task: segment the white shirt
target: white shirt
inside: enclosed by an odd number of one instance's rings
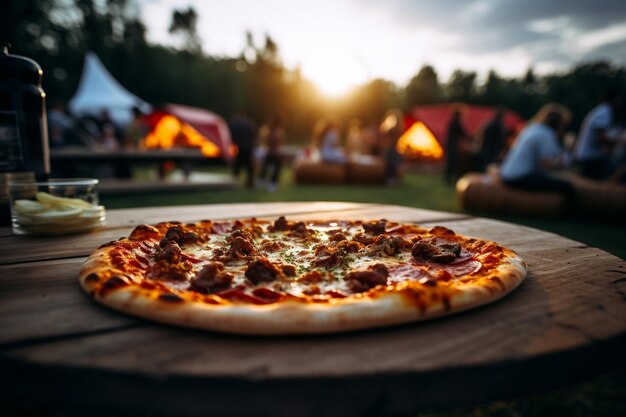
[[[578,138],[575,150],[575,158],[578,160],[584,160],[596,158],[606,155],[602,150],[600,142],[598,139],[598,129],[608,129],[612,121],[612,108],[607,103],[602,103],[590,111],[584,119]]]
[[[543,124],[531,124],[522,130],[504,160],[500,170],[500,175],[503,180],[513,180],[518,179],[530,174],[542,172],[541,161],[547,159],[553,159],[559,156],[562,152],[556,133],[554,130]]]

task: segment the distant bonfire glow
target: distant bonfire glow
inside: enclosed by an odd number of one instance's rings
[[[167,115],[162,117],[154,128],[143,140],[143,146],[146,148],[167,149],[192,147],[201,149],[202,154],[206,157],[220,157],[220,150],[218,146],[201,134],[189,124],[183,122],[181,123],[177,117]]]
[[[417,159],[437,161],[443,157],[443,149],[435,137],[422,121],[417,121],[399,138],[397,145],[397,149],[399,153],[410,159]]]

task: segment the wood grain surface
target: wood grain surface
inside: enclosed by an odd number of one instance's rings
[[[110,211],[107,227],[89,234],[51,238],[0,235],[0,371],[22,383],[4,387],[14,396],[27,399],[37,392],[42,401],[60,401],[157,412],[166,410],[184,415],[266,413],[270,415],[362,415],[366,413],[414,412],[423,408],[456,405],[512,397],[560,385],[600,372],[610,366],[626,348],[626,262],[607,253],[547,232],[499,221],[404,207],[343,203],[275,203],[174,207]],[[445,226],[463,234],[497,241],[517,251],[529,264],[529,275],[521,287],[500,301],[471,311],[422,323],[328,336],[288,337],[241,337],[165,326],[117,313],[93,303],[77,284],[77,273],[86,255],[98,245],[128,233],[135,224],[175,219],[189,222],[203,218],[275,217],[282,214],[295,219],[332,218],[370,219],[385,218],[396,221]],[[128,396],[103,392],[102,387],[121,383],[144,408],[130,402]],[[263,403],[263,396],[278,390],[284,390],[283,401]],[[61,379],[66,389],[47,390],[45,386]],[[190,400],[190,404],[175,401],[176,396]],[[70,390],[80,390],[80,400]],[[236,404],[222,405],[227,400]]]

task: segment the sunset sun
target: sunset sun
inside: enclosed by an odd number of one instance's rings
[[[349,74],[337,74],[328,73],[324,74],[320,74],[315,76],[311,76],[312,80],[322,94],[332,97],[338,97],[344,95],[354,88],[356,84],[354,81],[349,78]]]
[[[325,62],[317,61],[311,63],[304,68],[305,74],[317,87],[321,93],[330,97],[336,98],[346,94],[359,85],[364,83],[367,79],[364,69],[358,63],[344,59],[335,61],[331,65]]]

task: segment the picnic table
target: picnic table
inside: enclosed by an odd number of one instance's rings
[[[205,157],[199,148],[147,149],[128,148],[114,149],[76,147],[54,148],[50,152],[51,163],[54,173],[68,177],[76,177],[79,172],[81,166],[110,165],[127,170],[131,167],[151,165],[156,167],[165,162],[172,162],[183,169],[184,175],[188,178],[194,167],[203,166],[222,166],[226,164],[224,159],[216,157]]]
[[[579,381],[608,370],[626,350],[626,262],[603,251],[551,233],[519,225],[464,215],[397,206],[351,203],[308,202],[300,203],[231,204],[109,210],[107,226],[87,234],[52,237],[13,236],[9,228],[0,228],[0,385],[5,396],[34,403],[164,415],[296,415],[311,416],[400,414],[435,408],[447,408],[528,395]],[[100,244],[129,234],[135,225],[169,220],[190,221],[206,218],[221,219],[246,217],[275,218],[281,214],[291,219],[381,219],[444,226],[466,235],[495,240],[519,252],[529,265],[529,277],[516,291],[496,303],[445,318],[394,327],[323,336],[244,337],[168,326],[118,313],[94,303],[79,287],[76,276],[86,256]]]

